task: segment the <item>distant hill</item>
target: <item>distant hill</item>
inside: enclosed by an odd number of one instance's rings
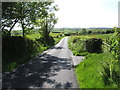
[[[86,29],[111,29],[113,28],[105,27],[91,27],[89,28]]]
[[[78,31],[83,29],[81,28],[55,28],[50,31],[60,31],[69,30],[73,30]],[[89,27],[91,28],[86,28],[87,30],[94,29],[113,29],[109,27]]]

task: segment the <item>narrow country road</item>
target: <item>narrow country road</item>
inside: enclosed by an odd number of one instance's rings
[[[35,59],[28,62],[29,63],[24,64],[19,67],[14,71],[10,73],[5,73],[3,76],[3,83],[2,81],[3,88],[78,88],[78,86],[75,75],[74,69],[72,67],[73,63],[72,62],[70,49],[69,51],[68,47],[68,43],[67,45],[68,39],[68,37],[64,37],[59,43],[53,47],[52,47],[48,50],[44,52],[40,55],[35,58]]]

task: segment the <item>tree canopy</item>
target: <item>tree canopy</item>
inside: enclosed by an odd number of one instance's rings
[[[54,11],[57,11],[58,10],[56,6],[51,4],[55,3],[53,1],[49,2],[45,2],[41,1],[39,2],[3,2],[2,5],[2,30],[4,33],[5,29],[5,28],[9,28],[8,32],[9,36],[11,32],[14,27],[15,27],[16,23],[18,23],[22,28],[23,32],[23,36],[25,36],[26,32],[26,29],[27,31],[29,27],[29,30],[34,28],[36,27],[40,27],[43,32],[45,31],[45,27],[46,27],[48,32],[49,32],[48,28],[49,29],[53,28],[57,20],[55,17]],[[44,31],[43,29],[44,27]]]

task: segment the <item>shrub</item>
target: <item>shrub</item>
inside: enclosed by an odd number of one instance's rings
[[[115,57],[108,62],[105,62],[105,64],[103,64],[104,72],[103,71],[102,75],[105,85],[109,85],[114,86],[119,88],[120,86],[120,29],[115,29],[115,31],[112,37],[108,40],[111,40],[109,41],[110,47],[111,56],[113,56]]]
[[[30,58],[34,56],[39,52],[40,48],[39,49],[40,45],[34,41],[24,37],[18,36],[12,36],[10,37],[2,37],[2,51],[3,55],[2,53],[3,66],[4,68],[2,69],[4,69],[8,66],[4,66],[9,64],[7,63],[12,63],[12,62],[16,63],[16,62],[20,64],[25,62],[29,60]]]
[[[118,87],[119,89],[120,85],[120,73],[119,75],[120,71],[119,63],[112,61],[108,61],[110,62],[105,62],[101,65],[103,65],[102,80],[103,79],[105,85],[107,86],[111,86]]]
[[[66,36],[70,36],[69,32],[68,34],[63,34]]]
[[[120,28],[118,29],[116,29],[114,34],[113,35],[110,39],[110,46],[112,54],[114,55],[116,59],[120,61]]]
[[[7,29],[3,29],[5,30],[2,30],[2,36],[9,36],[9,31]]]
[[[87,39],[85,38],[75,37],[71,37],[69,41],[69,46],[72,51],[73,51],[73,54],[78,56],[79,55],[86,55],[89,53],[87,52],[92,53],[98,53],[102,52],[102,39],[92,38]]]
[[[93,38],[91,39],[87,39],[86,42],[86,50],[91,53],[100,53],[102,50],[101,45],[102,47],[102,39]]]
[[[70,39],[69,43],[70,48],[76,56],[77,55],[79,54],[77,53],[86,52],[86,47],[85,46],[86,42],[85,44],[85,39],[83,39],[75,37],[76,38],[71,38],[71,41]]]
[[[49,49],[50,46],[53,46],[55,41],[54,40],[52,36],[47,37],[49,38],[41,37],[38,39],[35,40],[38,41],[40,43],[44,44],[45,47],[46,45]]]

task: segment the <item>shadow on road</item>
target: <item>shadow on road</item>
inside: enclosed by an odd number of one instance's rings
[[[62,69],[66,70],[70,70],[71,68],[70,60],[67,58],[60,58],[53,56],[52,56],[48,54],[43,54],[35,58],[35,60],[33,60],[27,63],[22,65],[19,67],[14,71],[10,73],[7,73],[3,74],[3,83],[2,81],[3,88],[30,88],[35,87],[44,88],[43,84],[44,82],[55,85],[52,87],[54,88],[68,88],[72,87],[72,83],[70,82],[66,82],[63,84],[59,83],[55,80],[49,78],[49,77],[57,75],[56,71],[57,72],[58,72]],[[55,49],[62,49],[62,47],[55,47]]]
[[[61,49],[65,49],[63,47],[57,46],[59,47],[54,46],[49,49],[59,49],[57,50]]]

